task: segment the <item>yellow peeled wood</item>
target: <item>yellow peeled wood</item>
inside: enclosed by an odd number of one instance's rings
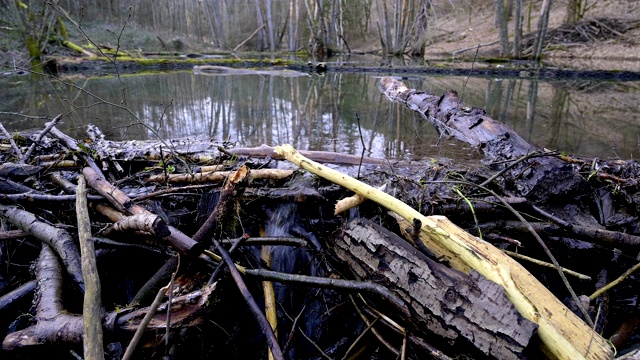
[[[427,247],[437,247],[435,253],[445,253],[458,261],[467,269],[474,269],[487,278],[501,285],[512,303],[524,317],[538,324],[538,333],[548,353],[554,358],[571,360],[580,359],[604,360],[613,358],[612,350],[607,341],[591,329],[567,308],[545,287],[518,263],[490,244],[469,234],[442,216],[424,216],[414,209],[388,194],[378,190],[349,176],[310,160],[301,155],[289,144],[275,147],[276,152],[284,158],[302,168],[370,199],[398,214],[411,223],[414,218],[422,221],[421,238]]]
[[[273,330],[276,337],[278,337],[277,326],[277,313],[274,287],[273,282],[269,281],[262,281],[263,290],[265,301],[265,314],[267,319]],[[272,254],[270,246],[263,246],[261,250],[261,258],[265,263],[269,267],[271,267],[272,259]],[[268,360],[274,360],[273,354],[269,348],[268,355]]]

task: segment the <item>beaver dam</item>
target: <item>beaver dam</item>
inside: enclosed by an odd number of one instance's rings
[[[109,141],[93,126],[85,139],[73,139],[55,127],[61,116],[55,118],[41,131],[3,134],[0,150],[0,239],[0,302],[3,358],[210,358],[241,359],[270,358],[509,359],[529,358],[608,359],[621,354],[633,356],[639,340],[637,257],[640,244],[638,182],[640,168],[636,162],[578,158],[534,146],[480,109],[464,105],[454,91],[436,95],[408,88],[398,80],[383,77],[378,84],[387,101],[400,102],[437,128],[440,134],[471,145],[481,156],[473,170],[442,161],[404,162],[326,152],[299,151],[283,143],[250,148],[192,138],[151,141]]]

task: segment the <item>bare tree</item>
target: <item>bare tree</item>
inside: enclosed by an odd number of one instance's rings
[[[411,52],[411,56],[418,56],[423,57],[425,53],[427,29],[428,21],[428,14],[430,2],[429,0],[420,0],[420,3],[416,12],[416,17],[414,21],[414,25],[415,29],[412,41]]]
[[[51,34],[55,29],[55,25],[58,20],[56,13],[46,2],[38,1],[7,1],[8,5],[9,15],[18,28],[28,52],[29,56],[31,57],[33,66],[41,66],[41,55],[48,44],[49,38]],[[58,1],[52,1],[54,4]]]
[[[504,5],[504,0],[495,0],[496,17],[495,22],[499,30],[499,34],[501,51],[501,57],[508,57],[509,53],[509,49],[508,26],[508,15],[506,9]]]
[[[296,51],[297,49],[298,34],[299,20],[299,0],[290,0],[289,3],[289,51]]]
[[[521,48],[522,32],[522,0],[515,0],[515,12],[514,33],[514,37],[513,56],[520,59],[522,50]]]
[[[272,4],[271,0],[266,0],[265,3],[267,20],[267,24],[269,39],[269,48],[271,52],[275,52],[275,48],[276,44],[275,45],[274,27],[272,15]]]
[[[534,45],[534,59],[540,61],[544,45],[548,24],[548,20],[551,7],[553,0],[544,0],[542,6],[542,12],[538,23],[538,27],[535,44]]]

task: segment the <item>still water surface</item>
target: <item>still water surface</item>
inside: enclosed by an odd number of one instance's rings
[[[136,117],[165,137],[201,136],[216,140],[228,139],[244,146],[291,144],[300,149],[325,150],[359,154],[364,150],[368,156],[411,159],[442,157],[454,158],[475,152],[462,145],[439,137],[436,131],[418,115],[386,99],[377,88],[378,77],[372,74],[342,73],[313,74],[291,77],[260,75],[230,75],[222,76],[196,75],[189,71],[114,76],[66,76],[63,81],[17,77],[0,78],[0,111],[52,117],[60,113],[65,114],[62,130],[81,139],[87,122],[97,124],[111,140],[154,139],[154,133],[137,123]],[[456,90],[468,105],[484,108],[494,118],[505,122],[535,145],[583,156],[630,159],[638,157],[640,138],[640,83],[584,80],[541,81],[528,79],[445,76],[411,76],[405,80],[408,86],[439,95],[450,89]],[[0,113],[0,120],[10,131],[41,127],[45,120],[27,119]]]

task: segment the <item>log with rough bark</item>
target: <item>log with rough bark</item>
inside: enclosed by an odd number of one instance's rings
[[[450,341],[454,341],[459,337],[465,338],[481,351],[498,359],[517,359],[523,356],[522,352],[537,328],[534,323],[522,317],[506,296],[503,288],[473,271],[469,275],[449,268],[430,259],[396,235],[370,221],[363,219],[356,219],[348,224],[333,249],[337,256],[359,276],[363,278],[375,278],[401,297],[411,308],[415,318],[420,326],[417,330],[423,332],[428,330]]]
[[[612,349],[604,338],[590,328],[566,307],[543,285],[534,278],[525,268],[490,244],[469,234],[442,216],[425,216],[390,195],[380,191],[349,176],[305,158],[289,145],[282,145],[275,149],[288,160],[304,169],[366,197],[397,213],[410,223],[419,220],[422,225],[419,237],[430,250],[436,249],[435,253],[446,253],[450,259],[456,259],[467,268],[475,270],[490,280],[502,286],[510,300],[524,317],[538,324],[538,334],[546,351],[556,358],[563,359],[594,359],[603,360],[612,358]]]
[[[563,202],[574,197],[581,204],[585,193],[586,181],[574,171],[568,163],[548,152],[538,152],[538,148],[530,144],[504,123],[494,120],[482,109],[470,107],[461,101],[457,93],[451,90],[439,97],[419,90],[408,88],[403,82],[386,76],[379,81],[379,89],[389,100],[401,103],[409,109],[417,112],[425,119],[434,125],[441,135],[448,136],[476,147],[483,153],[486,163],[496,170],[506,170],[496,181],[505,190],[516,196],[522,196],[537,202],[558,202],[558,196],[562,196]]]

